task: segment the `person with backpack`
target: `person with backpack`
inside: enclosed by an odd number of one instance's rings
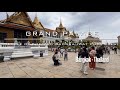
[[[64,49],[60,49],[60,57],[64,57],[63,56]]]

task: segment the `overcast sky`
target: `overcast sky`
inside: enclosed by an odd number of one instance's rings
[[[59,26],[60,21],[60,17],[61,19],[64,27],[66,27],[69,31],[73,31],[73,30],[77,33],[78,33],[81,39],[87,37],[87,31],[88,33],[90,29],[90,32],[94,35],[92,36],[99,37],[101,39],[116,39],[116,40],[103,40],[104,44],[106,42],[117,42],[117,37],[118,36],[120,35],[120,12],[28,12],[28,13],[32,20],[33,20],[36,14],[37,14],[38,17],[41,22],[45,28],[49,28],[55,30],[55,28]],[[0,20],[2,20],[6,18],[6,13],[4,12],[0,12]],[[14,12],[8,12],[9,16],[10,15]],[[96,31],[96,36],[95,34]]]

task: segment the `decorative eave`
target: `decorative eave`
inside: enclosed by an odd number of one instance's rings
[[[102,41],[98,38],[92,37],[93,36],[89,36],[85,39],[82,40],[89,41],[96,42],[100,42]]]
[[[6,24],[8,23],[4,24],[1,24],[0,22],[0,27],[10,28],[15,29],[25,30],[28,31],[26,30],[30,31],[34,31],[35,29],[32,27],[20,25],[11,23]]]

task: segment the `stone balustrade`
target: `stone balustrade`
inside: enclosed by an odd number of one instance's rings
[[[48,45],[46,44],[37,44],[31,43],[33,44],[28,44],[27,46],[23,46],[19,44],[11,43],[0,43],[0,53],[3,53],[4,57],[4,60],[10,60],[10,58],[22,57],[33,56],[33,57],[40,56],[40,52],[42,51],[43,55],[44,56],[48,55]]]
[[[0,47],[15,47],[15,45],[22,46],[20,42],[20,44],[16,43],[0,43]],[[47,44],[38,44],[40,43],[34,44],[36,43],[28,44],[26,42],[25,46],[27,46],[27,45],[31,47],[47,47],[49,45]]]

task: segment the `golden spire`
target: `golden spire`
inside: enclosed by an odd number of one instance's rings
[[[76,38],[76,35],[73,29],[73,34]]]
[[[36,11],[35,17],[33,23],[35,27],[42,29],[44,28],[40,21],[39,20],[37,16],[37,12]]]
[[[90,30],[90,25],[89,28],[88,36],[92,36]]]
[[[60,17],[60,23],[59,27],[62,28],[63,28],[62,22]]]
[[[8,20],[9,16],[8,13],[6,11],[6,17]]]
[[[37,13],[36,11],[35,17],[37,17]]]
[[[72,35],[76,35],[74,33],[74,29],[72,33],[74,34]]]
[[[37,16],[37,12],[36,11],[35,17],[33,22],[35,23],[39,23],[39,20]]]

